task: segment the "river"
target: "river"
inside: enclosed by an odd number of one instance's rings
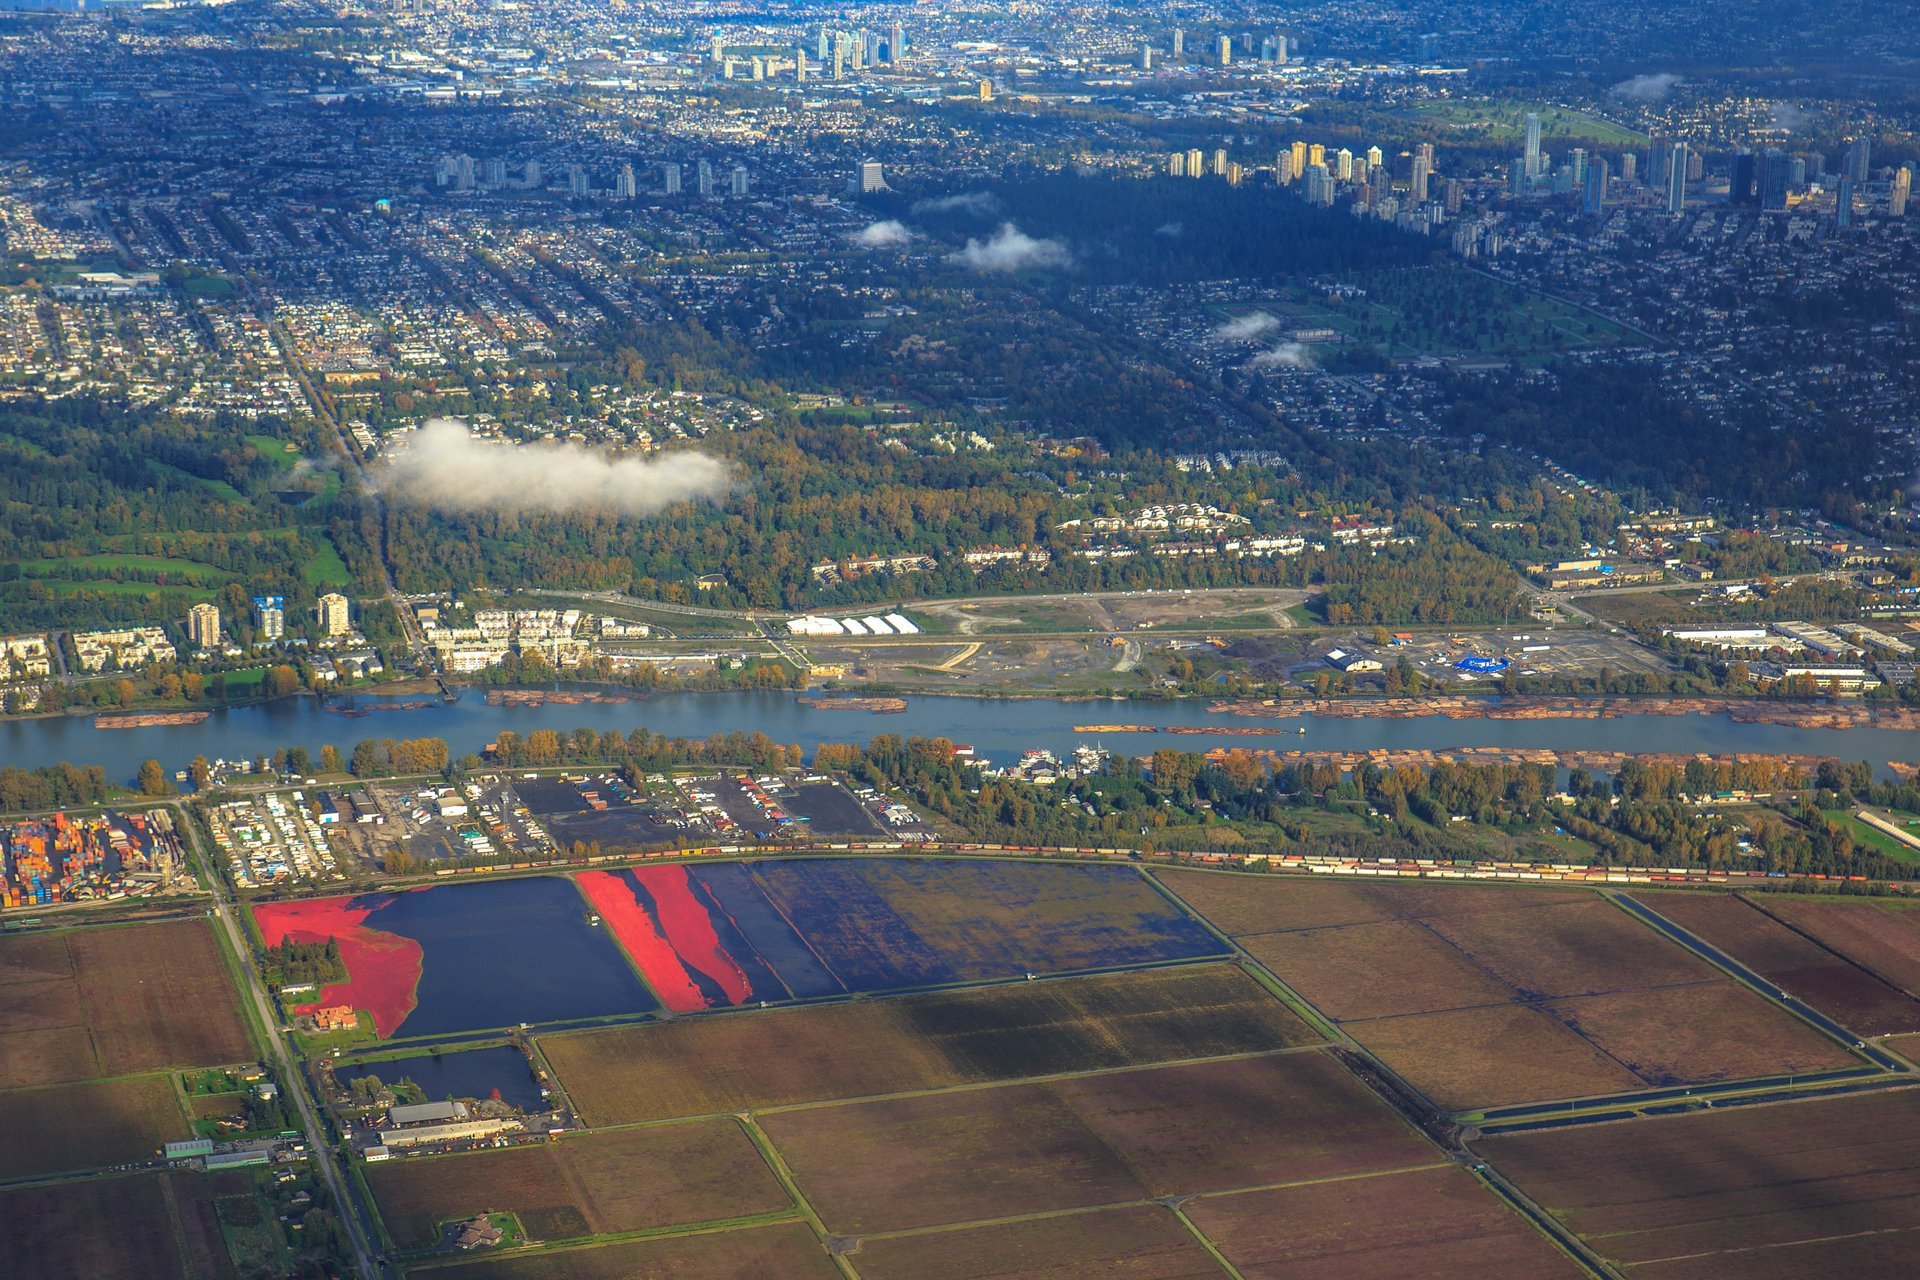
[[[782,743],[799,743],[810,752],[821,741],[864,741],[879,733],[948,737],[1001,764],[1036,746],[1062,753],[1088,740],[1135,755],[1166,745],[1193,752],[1226,745],[1335,751],[1490,747],[1637,752],[1815,754],[1870,761],[1883,774],[1887,761],[1920,758],[1920,736],[1908,731],[1863,728],[1835,729],[1735,723],[1722,716],[1627,715],[1612,719],[1544,720],[1315,718],[1243,721],[1208,710],[1205,700],[1127,702],[915,696],[902,714],[807,708],[790,693],[684,693],[625,703],[513,707],[488,705],[481,691],[468,691],[456,702],[350,718],[327,712],[316,698],[304,697],[215,711],[203,724],[96,730],[89,716],[0,721],[0,765],[31,767],[61,761],[104,765],[112,778],[129,780],[146,758],[157,758],[171,771],[185,767],[196,754],[233,760],[256,757],[284,746],[335,744],[345,752],[361,738],[441,737],[457,757],[489,744],[501,730],[646,729],[671,737],[704,737],[716,732],[760,730]],[[1303,735],[1254,736],[1230,734],[1077,734],[1073,725],[1116,722],[1161,727],[1195,725],[1306,728]]]

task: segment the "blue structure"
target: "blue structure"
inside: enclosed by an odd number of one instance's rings
[[[1509,660],[1471,655],[1460,660],[1455,664],[1456,669],[1476,673],[1495,674],[1505,671],[1510,665]]]

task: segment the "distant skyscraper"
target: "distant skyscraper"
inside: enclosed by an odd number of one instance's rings
[[[906,38],[904,27],[896,22],[889,28],[888,43],[888,61],[890,65],[897,66],[903,63],[906,52]]]
[[[845,36],[836,35],[833,42],[831,58],[831,70],[832,78],[837,81],[844,78],[847,47]]]
[[[1184,30],[1176,27],[1171,33],[1171,55],[1177,59],[1184,56]]]
[[[1853,219],[1853,207],[1856,182],[1850,173],[1841,175],[1836,191],[1836,227],[1844,229],[1851,226]]]
[[[1371,167],[1366,157],[1363,155],[1354,157],[1351,175],[1351,180],[1357,185],[1366,185],[1369,181]]]
[[[1629,152],[1623,155],[1621,161],[1621,178],[1623,182],[1632,183],[1637,181],[1637,168],[1638,158],[1636,153]]]
[[[1895,170],[1889,194],[1888,211],[1890,217],[1901,218],[1905,216],[1912,189],[1913,167],[1908,163]]]
[[[490,157],[484,163],[484,182],[489,188],[498,189],[504,187],[507,182],[507,168],[505,159],[500,157]]]
[[[1325,148],[1323,144],[1316,143],[1308,145],[1306,163],[1309,168],[1316,165],[1324,165],[1326,161]]]
[[[543,173],[541,163],[536,159],[530,159],[524,164],[522,182],[524,187],[531,190],[539,190],[543,185]]]
[[[1384,161],[1384,153],[1377,145],[1367,149],[1366,158],[1369,169],[1378,169]]]
[[[1323,164],[1310,165],[1306,174],[1306,198],[1309,203],[1320,205],[1331,205],[1333,201],[1335,182]]]
[[[284,635],[285,605],[284,597],[279,595],[252,597],[254,625],[261,639],[280,639]]]
[[[1574,183],[1577,187],[1585,183],[1589,166],[1589,154],[1585,148],[1572,148],[1569,153],[1568,161]]]
[[[991,102],[994,97],[994,89],[992,81],[983,77],[978,83],[977,90],[978,100],[982,102]]]
[[[1761,159],[1749,149],[1741,149],[1733,158],[1729,181],[1729,203],[1736,205],[1757,205],[1760,201],[1761,190],[1760,179]]]
[[[713,32],[710,39],[710,60],[715,64],[721,63],[725,61],[723,38],[720,32]]]
[[[1354,176],[1354,157],[1352,151],[1343,147],[1336,154],[1334,160],[1334,174],[1342,182],[1352,181]]]
[[[796,81],[802,82],[806,80],[808,72],[808,54],[804,46],[797,46],[795,50],[795,75]]]
[[[749,170],[743,165],[735,165],[730,174],[730,186],[731,194],[737,198],[746,197],[749,193]]]
[[[1789,157],[1787,170],[1788,174],[1788,184],[1791,189],[1803,189],[1807,184],[1807,163],[1805,157],[1800,154]]]
[[[1211,165],[1211,173],[1215,176],[1226,176],[1228,164],[1228,155],[1226,148],[1216,148],[1213,153]]]
[[[662,178],[664,195],[677,195],[682,193],[682,168],[680,164],[671,162],[664,164]]]
[[[577,163],[569,163],[568,168],[568,186],[569,194],[573,196],[583,196],[589,193],[590,185],[584,166]]]
[[[637,188],[634,170],[631,164],[623,164],[616,176],[614,194],[616,199],[631,200],[637,196]]]
[[[1539,114],[1535,112],[1528,112],[1525,117],[1525,141],[1524,164],[1526,176],[1530,178],[1539,174],[1542,170],[1543,161],[1541,151],[1541,122]]]
[[[1769,149],[1756,156],[1755,203],[1765,210],[1781,211],[1786,208],[1789,189],[1791,185],[1791,163],[1786,154],[1776,149]]]
[[[816,47],[818,61],[823,64],[829,60],[832,43],[832,39],[828,29],[823,26],[819,30]]]
[[[1844,173],[1858,185],[1871,180],[1871,142],[1867,136],[1861,135],[1850,140]]]
[[[1143,42],[1140,47],[1138,57],[1139,68],[1143,71],[1151,71],[1153,67],[1153,50],[1151,45]]]
[[[1456,215],[1460,213],[1462,207],[1464,190],[1464,185],[1459,179],[1447,179],[1444,184],[1444,204],[1445,212],[1450,215]]]
[[[1168,156],[1166,171],[1169,177],[1184,177],[1186,173],[1186,153],[1177,151]]]
[[[1188,149],[1186,158],[1187,164],[1187,176],[1196,178],[1205,176],[1205,157],[1203,151],[1197,147]]]
[[[337,593],[328,593],[319,597],[316,603],[316,615],[320,630],[327,636],[337,636],[345,634],[351,629],[350,602],[346,597]]]
[[[1232,56],[1232,41],[1229,35],[1221,35],[1217,41],[1217,54],[1218,62],[1221,67],[1226,67],[1231,64]]]
[[[1609,165],[1604,157],[1595,157],[1588,163],[1584,191],[1584,206],[1587,213],[1596,215],[1604,210],[1608,194],[1607,189],[1609,174]]]
[[[1429,160],[1424,156],[1416,155],[1413,160],[1410,183],[1410,195],[1413,201],[1424,204],[1428,197],[1429,175]]]
[[[1687,145],[1683,142],[1673,143],[1668,159],[1667,171],[1667,211],[1675,216],[1684,212],[1689,153]]]
[[[715,178],[713,166],[708,160],[702,159],[697,163],[696,172],[696,184],[697,194],[702,197],[712,197],[715,193]]]
[[[1291,153],[1294,177],[1305,177],[1308,161],[1308,145],[1303,141],[1295,141],[1291,146]]]
[[[217,607],[210,603],[201,603],[193,606],[189,611],[187,621],[188,635],[193,644],[202,649],[217,649],[221,643],[221,616]]]
[[[1275,56],[1274,60],[1277,64],[1284,65],[1289,61],[1289,37],[1284,34],[1277,34],[1275,38]]]
[[[1283,186],[1291,184],[1294,180],[1296,175],[1291,150],[1282,150],[1277,154],[1275,170],[1276,182]]]
[[[884,179],[881,162],[868,160],[862,163],[858,173],[858,186],[861,193],[883,192],[889,189]]]

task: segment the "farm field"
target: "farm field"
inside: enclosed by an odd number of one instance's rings
[[[1094,1280],[1219,1280],[1225,1274],[1195,1237],[1164,1207],[1132,1206],[1119,1209],[864,1241],[852,1259],[863,1280],[1066,1280],[1070,1277],[1090,1277]]]
[[[580,873],[580,886],[668,1009],[681,1012],[765,1000],[779,1001],[1124,966],[1221,955],[1217,940],[1129,868],[891,858],[848,860],[782,860]]]
[[[1194,1193],[1432,1164],[1440,1154],[1331,1058],[1318,1052],[1266,1056],[784,1111],[761,1116],[759,1122],[792,1171],[798,1186],[832,1233],[883,1232],[1143,1201],[1156,1196]]]
[[[715,1233],[640,1240],[565,1251],[488,1258],[444,1268],[413,1269],[411,1275],[430,1275],[448,1280],[743,1280],[841,1280],[841,1275],[808,1228],[802,1223],[782,1223]]]
[[[343,1004],[371,1012],[380,1036],[433,1036],[527,1023],[547,1024],[650,1011],[657,1005],[604,931],[587,924],[587,906],[563,876],[433,886],[404,892],[255,904],[253,912],[264,942],[338,940],[349,980],[325,987],[315,1001],[298,1009]]]
[[[97,1277],[103,1280],[229,1280],[234,1274],[205,1180],[196,1173],[139,1176],[0,1191],[0,1220],[6,1223],[5,1257],[11,1275],[42,1277]]]
[[[367,1167],[366,1177],[389,1235],[401,1249],[430,1248],[439,1241],[441,1224],[485,1212],[514,1212],[532,1240],[561,1240],[743,1218],[792,1209],[789,1198],[737,1121],[724,1119],[642,1129],[592,1133],[537,1147],[428,1158],[410,1157]]]
[[[1636,894],[1636,900],[1731,956],[1764,978],[1864,1037],[1920,1031],[1920,1002],[1783,924],[1762,906],[1731,895]]]
[[[1765,908],[1779,919],[1863,967],[1909,995],[1920,997],[1920,914],[1907,905],[1867,900],[1848,901],[1789,899],[1783,896],[1778,902],[1769,901]]]
[[[1198,964],[859,1002],[697,1018],[543,1037],[539,1046],[582,1114],[591,1124],[616,1124],[825,1101],[1076,1071],[1281,1049],[1318,1042],[1317,1034],[1235,965]]]
[[[1483,1139],[1478,1151],[1536,1202],[1551,1210],[1598,1252],[1638,1276],[1724,1280],[1843,1274],[1865,1280],[1910,1276],[1920,1249],[1920,1090],[1808,1101]]]
[[[1857,1062],[1849,1052],[1593,892],[1577,890],[1448,885],[1302,883],[1278,877],[1226,876],[1177,871],[1157,873],[1188,904],[1231,932],[1248,952],[1443,1110],[1457,1111],[1666,1086],[1840,1068]]]
[[[101,926],[0,940],[0,1064],[0,1088],[40,1085],[180,1067],[210,1066],[250,1059],[254,1055],[212,933],[205,922],[199,920],[127,926]]]
[[[1247,1280],[1393,1280],[1410,1275],[1472,1276],[1482,1280],[1576,1280],[1586,1272],[1462,1168],[1451,1166],[1205,1197],[1185,1205],[1186,1214]]]
[[[0,1147],[0,1181],[140,1161],[153,1157],[164,1142],[191,1137],[171,1081],[162,1075],[66,1084],[0,1092],[0,1131],[8,1135]]]

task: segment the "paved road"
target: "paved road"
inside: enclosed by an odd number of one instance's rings
[[[270,1050],[284,1095],[295,1102],[313,1161],[332,1193],[364,1280],[386,1280],[396,1274],[384,1264],[373,1241],[377,1239],[367,1207],[358,1199],[351,1181],[344,1176],[307,1085],[279,1030],[279,1020],[259,973],[230,888],[206,854],[183,804],[176,802],[171,806],[174,818],[214,894],[213,910],[245,979],[246,992],[270,1041]]]

